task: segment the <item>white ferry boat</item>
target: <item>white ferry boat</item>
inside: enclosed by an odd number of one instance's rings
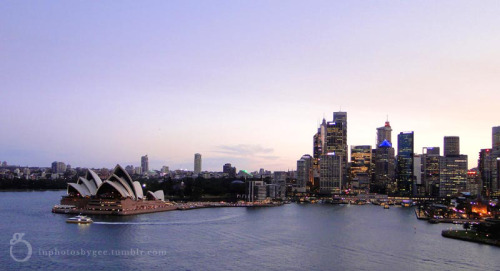
[[[65,221],[68,223],[86,224],[94,223],[93,222],[93,220],[87,216],[79,215],[78,216],[70,218]]]

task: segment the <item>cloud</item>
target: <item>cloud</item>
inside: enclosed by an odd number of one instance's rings
[[[215,152],[237,157],[256,157],[270,159],[265,157],[271,157],[277,159],[278,157],[268,155],[274,152],[274,149],[270,148],[265,148],[260,145],[239,144],[237,145],[220,145],[216,147],[218,149],[213,151]]]

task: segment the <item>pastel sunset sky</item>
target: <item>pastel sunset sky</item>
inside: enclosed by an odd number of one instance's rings
[[[0,6],[0,160],[23,166],[49,166],[52,161],[61,161],[76,167],[112,167],[116,164],[140,166],[140,156],[148,154],[151,168],[193,169],[194,153],[202,153],[203,170],[222,171],[222,165],[228,162],[240,169],[288,170],[296,168],[296,160],[306,153],[312,154],[312,138],[322,117],[331,120],[333,112],[341,110],[348,112],[348,145],[375,145],[376,127],[382,127],[388,115],[393,131],[394,146],[399,131],[415,131],[415,153],[427,146],[443,146],[443,136],[460,136],[462,153],[469,155],[469,167],[476,167],[479,149],[491,147],[491,128],[500,124],[500,1],[145,1],[1,1]]]

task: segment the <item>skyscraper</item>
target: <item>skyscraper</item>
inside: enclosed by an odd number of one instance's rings
[[[467,171],[468,159],[467,155],[460,155],[459,137],[455,136],[451,137],[447,135],[444,139],[445,156],[441,158],[440,165],[440,176],[439,193],[441,197],[448,197],[455,196],[466,190],[467,178]]]
[[[497,127],[492,127],[492,148],[500,150],[500,126],[495,126]]]
[[[374,182],[371,188],[371,192],[382,193],[394,193],[396,190],[396,186],[394,182],[395,176],[395,151],[391,144],[388,140],[384,140],[375,150],[375,171]]]
[[[435,196],[439,196],[440,167],[440,159],[441,161],[440,152],[440,147],[424,147],[422,153],[422,182],[425,187],[425,191],[426,195]]]
[[[413,159],[413,195],[418,195],[422,196],[425,195],[425,187],[422,181],[422,155],[418,154],[414,154]]]
[[[194,172],[195,174],[199,174],[201,173],[202,165],[201,154],[197,153],[194,156]]]
[[[320,194],[340,194],[342,187],[341,188],[343,176],[342,163],[342,156],[336,155],[335,153],[323,154],[320,161]]]
[[[389,121],[386,121],[384,126],[382,127],[377,128],[377,145],[375,146],[378,146],[383,143],[384,140],[388,140],[387,141],[392,143],[391,135],[392,133],[392,129],[390,125]]]
[[[326,138],[326,128],[327,124],[325,119],[323,119],[323,120],[319,127],[318,128],[317,132],[313,137],[313,166],[312,164],[313,170],[313,189],[318,189],[319,185],[320,165],[319,164],[321,156],[322,155],[324,154],[324,150]]]
[[[324,145],[322,149],[323,155],[335,154],[335,156],[340,158],[341,162],[341,167],[342,173],[341,175],[342,179],[340,185],[342,187],[344,187],[346,181],[347,175],[348,150],[347,139],[347,112],[334,112],[333,122],[326,122],[324,127],[325,131],[325,136],[323,141]]]
[[[444,139],[444,156],[447,157],[456,156],[460,155],[460,141],[458,136],[445,136]]]
[[[322,146],[323,144],[321,140],[321,128],[318,128],[318,132],[313,136],[313,165],[315,169],[319,168],[319,159],[322,154]]]
[[[388,120],[386,121],[384,126],[377,128],[377,136],[376,149],[373,151],[374,155],[373,159],[374,163],[374,171],[373,182],[370,189],[372,192],[381,193],[394,193],[396,190],[396,186],[394,182],[395,178],[395,152],[392,146],[392,129]]]
[[[414,184],[413,180],[414,172],[413,174],[414,166],[414,132],[401,132],[398,136],[398,145],[397,168],[397,179],[398,193],[403,196],[413,196],[414,192]]]
[[[350,180],[351,188],[357,188],[369,191],[370,185],[370,179],[372,171],[371,165],[372,163],[372,149],[370,145],[359,145],[357,146],[351,146],[351,157],[350,176]]]
[[[480,175],[482,183],[482,194],[486,196],[490,196],[491,192],[495,191],[497,187],[496,180],[496,167],[497,163],[496,162],[496,158],[493,154],[492,149],[481,149],[479,154],[478,165],[479,176]]]
[[[343,168],[345,176],[346,178],[347,176],[347,171],[348,154],[347,133],[347,112],[334,112],[334,116],[333,121],[336,123],[342,123],[341,129],[342,133],[342,142],[337,142],[341,145],[342,153],[336,152],[340,155],[343,155]]]
[[[146,155],[141,157],[141,169],[143,174],[147,174],[149,171],[149,164],[148,155]]]
[[[312,183],[313,173],[313,158],[308,154],[304,154],[297,162],[297,192],[306,192],[307,185],[308,181]]]

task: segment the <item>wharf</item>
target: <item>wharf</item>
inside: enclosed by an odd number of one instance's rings
[[[415,212],[417,219],[424,220],[429,220],[429,217],[426,215],[424,211],[420,210],[417,208],[415,208]]]
[[[282,203],[273,203],[275,202],[267,203],[252,202],[238,203],[228,203],[208,202],[193,202],[189,203],[177,204],[177,210],[187,210],[205,208],[214,208],[237,207],[271,207],[280,206],[284,204]]]
[[[57,205],[52,208],[52,213],[71,214],[96,215],[112,215],[121,216],[160,212],[179,210],[189,210],[205,208],[215,208],[238,207],[274,207],[283,205],[283,203],[278,203],[272,202],[268,203],[250,202],[241,203],[211,202],[199,202],[177,203],[167,203],[163,202],[161,203],[155,202],[154,204],[133,206],[134,208],[111,208],[103,209],[105,208],[98,209],[86,207],[80,208],[73,205]]]
[[[496,240],[491,238],[487,235],[483,233],[478,233],[473,231],[457,230],[443,230],[442,232],[442,236],[448,238],[456,239],[473,242],[491,245],[498,246],[500,246],[500,240]]]
[[[439,223],[448,223],[459,224],[463,224],[467,222],[471,223],[474,222],[479,222],[478,220],[474,219],[453,218],[432,218],[426,215],[427,214],[423,211],[415,208],[415,212],[417,219],[422,220],[426,220],[430,223],[436,224]]]

